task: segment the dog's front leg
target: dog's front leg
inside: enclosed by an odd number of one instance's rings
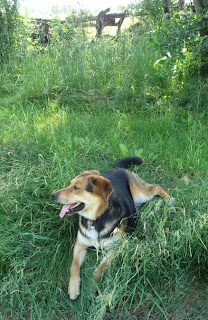
[[[84,260],[86,254],[87,248],[86,246],[82,244],[77,240],[74,247],[73,254],[73,259],[70,271],[70,278],[68,290],[68,293],[70,297],[70,299],[74,300],[79,296],[80,292],[80,269],[81,265]]]

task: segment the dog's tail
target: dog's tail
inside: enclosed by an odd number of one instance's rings
[[[117,163],[116,167],[119,168],[124,168],[124,169],[132,165],[137,164],[135,165],[140,165],[143,161],[143,159],[139,157],[135,156],[131,156],[133,157],[128,157],[124,158]]]

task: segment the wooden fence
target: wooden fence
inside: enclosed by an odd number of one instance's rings
[[[94,17],[88,18],[89,19],[83,22],[87,23],[91,22],[88,26],[97,28],[96,29],[96,37],[100,37],[102,36],[102,32],[103,30],[106,26],[117,27],[117,34],[119,34],[122,25],[125,18],[129,16],[127,12],[119,13],[115,13],[109,14],[110,9],[108,8],[105,10],[101,11],[98,15]],[[33,27],[32,39],[34,40],[38,40],[42,43],[40,44],[45,44],[45,45],[49,43],[50,33],[52,28],[52,24],[53,20],[47,19],[33,19],[29,21],[31,22],[30,23]],[[62,24],[66,23],[70,23],[62,20],[61,22]],[[85,26],[87,26],[86,23]]]

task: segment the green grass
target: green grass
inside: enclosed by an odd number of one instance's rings
[[[105,43],[87,44],[78,51],[78,45],[68,48],[51,48],[42,55],[29,52],[24,59],[2,67],[1,88],[1,121],[0,125],[1,153],[1,171],[0,258],[1,264],[0,309],[2,320],[29,319],[33,320],[84,319],[202,319],[208,318],[207,281],[208,212],[207,207],[207,161],[208,157],[207,117],[204,111],[196,112],[201,105],[194,106],[192,101],[200,101],[202,92],[206,97],[205,82],[200,84],[200,90],[190,98],[181,87],[178,98],[185,96],[190,105],[186,109],[178,108],[179,100],[175,100],[176,88],[172,88],[172,96],[164,97],[165,88],[170,91],[169,83],[162,89],[163,79],[152,67],[157,55],[142,44],[123,39],[111,46]],[[162,184],[176,199],[174,207],[158,206],[157,198],[139,209],[135,228],[125,236],[117,250],[115,257],[95,292],[92,283],[92,273],[101,255],[90,249],[82,269],[82,286],[81,295],[75,303],[69,300],[67,292],[73,245],[76,239],[77,217],[70,217],[63,220],[59,219],[60,205],[51,201],[51,191],[67,185],[74,176],[87,169],[105,170],[115,165],[116,161],[127,155],[141,155],[145,162],[138,168],[132,168],[147,181]]]

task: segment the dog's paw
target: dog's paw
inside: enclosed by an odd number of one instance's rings
[[[175,198],[171,197],[170,197],[167,202],[168,206],[172,206],[175,202]]]
[[[80,281],[78,280],[79,281],[72,280],[72,281],[70,280],[68,289],[68,293],[71,300],[76,300],[78,297],[80,293]]]
[[[98,268],[96,269],[95,270],[93,274],[94,279],[97,281],[99,281],[101,278],[102,274],[99,270]]]

